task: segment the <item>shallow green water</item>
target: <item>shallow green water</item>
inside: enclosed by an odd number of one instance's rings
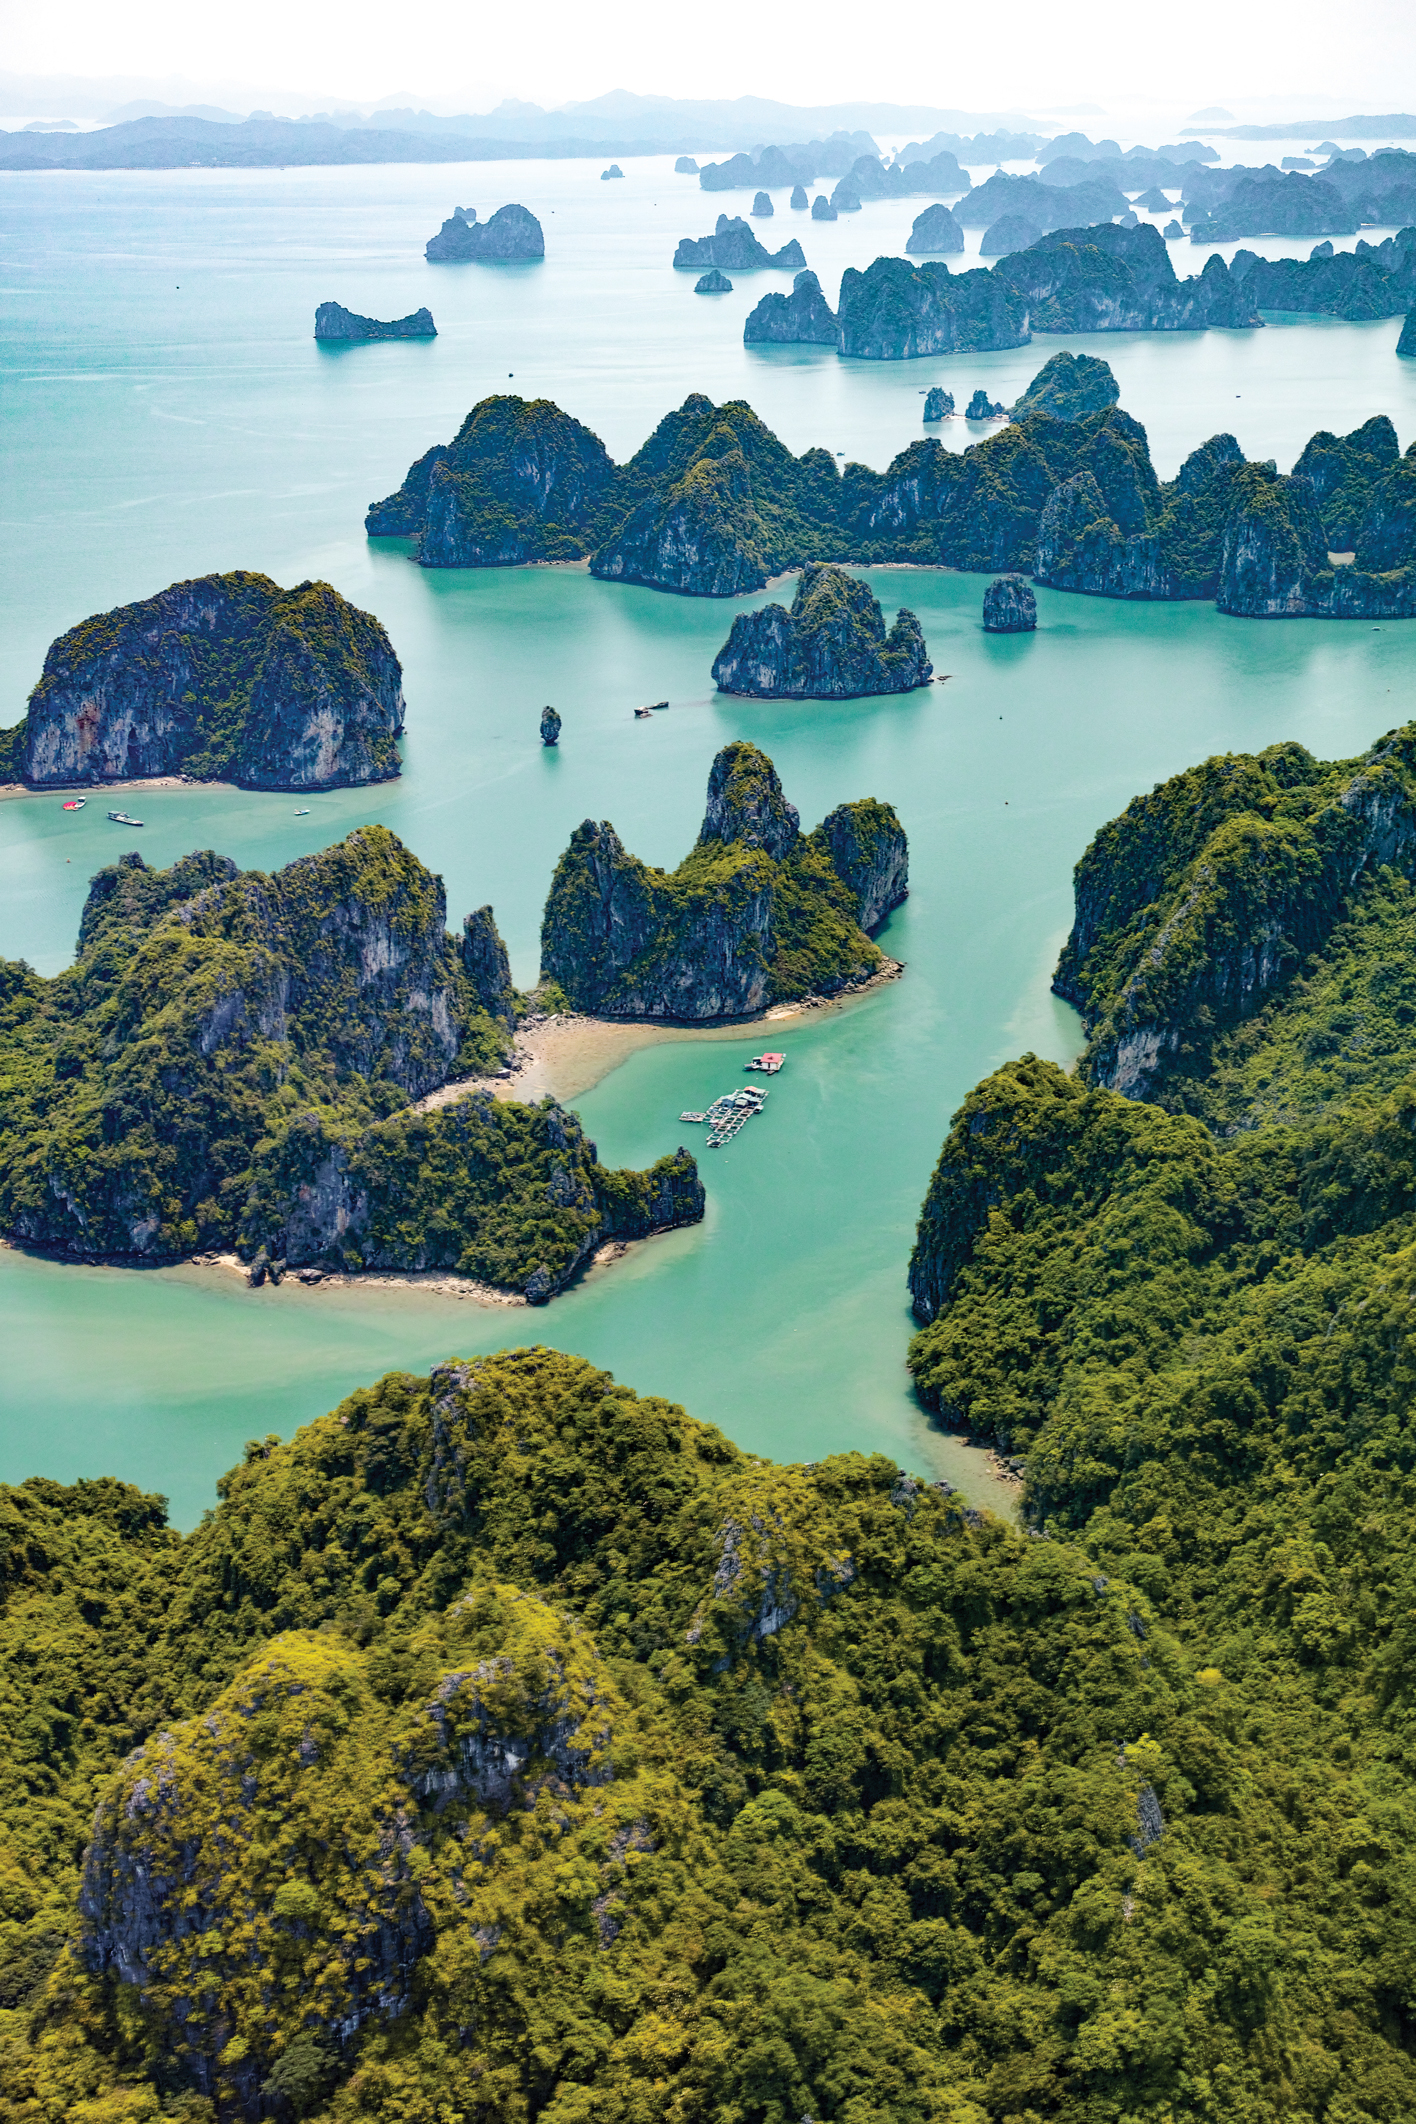
[[[211,1271],[91,1272],[0,1252],[0,1478],[109,1471],[166,1491],[189,1524],[248,1435],[291,1428],[379,1369],[535,1338],[583,1352],[643,1390],[668,1394],[757,1451],[808,1458],[845,1445],[874,1446],[989,1495],[976,1458],[928,1427],[907,1391],[904,1268],[919,1203],[950,1114],[976,1077],[1025,1046],[1066,1060],[1076,1024],[1046,986],[1070,913],[1070,869],[1091,833],[1136,791],[1209,751],[1296,736],[1324,756],[1351,752],[1410,712],[1416,628],[1224,621],[1207,608],[1122,606],[1042,592],[1035,638],[991,640],[978,627],[983,578],[878,570],[879,595],[917,610],[945,684],[895,702],[760,706],[714,697],[707,672],[737,607],[600,584],[571,569],[428,575],[360,535],[362,507],[496,384],[550,392],[624,453],[690,388],[747,396],[796,448],[818,440],[879,465],[918,431],[918,390],[934,379],[1012,397],[1057,341],[1009,355],[880,367],[809,352],[765,361],[740,347],[740,316],[699,301],[666,264],[675,235],[708,227],[718,204],[667,178],[607,188],[585,167],[523,165],[510,178],[486,168],[0,181],[8,308],[1,716],[14,720],[52,634],[92,610],[215,566],[261,566],[285,582],[320,573],[383,619],[405,666],[409,724],[401,782],[311,800],[219,790],[142,791],[138,837],[44,797],[0,803],[0,950],[52,971],[69,957],[88,874],[136,839],[155,864],[202,845],[269,868],[377,817],[446,877],[451,919],[491,898],[521,980],[534,976],[540,909],[554,860],[580,818],[607,816],[645,859],[673,864],[696,834],[712,752],[736,734],[764,744],[808,825],[841,800],[871,793],[896,803],[911,837],[912,896],[882,939],[909,972],[864,1004],[792,1029],[766,1115],[704,1166],[711,1208],[704,1227],[655,1242],[535,1315],[396,1291],[255,1293]],[[1405,442],[1416,425],[1412,365],[1394,362],[1395,324],[1076,342],[1111,359],[1165,469],[1220,425],[1287,463],[1313,428],[1392,410]],[[642,1163],[684,1138],[676,1116],[739,1078],[735,1045],[674,1043],[643,1051],[578,1103],[607,1160]],[[522,197],[544,218],[553,255],[539,270],[438,272],[420,264],[421,243],[453,202],[492,205]],[[305,335],[324,296],[386,316],[431,301],[439,340],[323,353]],[[886,207],[825,227],[778,214],[825,276],[899,242]],[[535,741],[546,700],[566,718],[558,753]],[[671,712],[638,724],[632,705],[668,696]]]

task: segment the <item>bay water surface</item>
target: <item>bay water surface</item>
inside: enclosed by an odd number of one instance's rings
[[[1067,1062],[1080,1044],[1076,1019],[1047,989],[1071,911],[1070,870],[1092,833],[1136,792],[1210,752],[1298,738],[1322,757],[1351,754],[1410,713],[1416,628],[1226,620],[1207,607],[1126,605],[1041,592],[1035,637],[984,637],[980,577],[930,570],[872,570],[881,602],[917,611],[944,684],[896,700],[760,705],[714,695],[709,665],[741,606],[593,582],[583,568],[431,573],[362,533],[362,511],[492,389],[552,396],[625,457],[689,390],[747,398],[795,450],[816,442],[880,467],[918,434],[925,385],[1012,399],[1059,344],[1106,355],[1166,477],[1194,444],[1221,428],[1287,467],[1311,431],[1390,411],[1405,445],[1416,432],[1416,364],[1395,359],[1397,325],[1275,324],[1263,332],[1048,339],[1006,354],[869,365],[816,349],[744,350],[744,306],[791,276],[740,275],[732,298],[703,299],[669,266],[674,240],[744,208],[646,161],[606,186],[586,163],[330,171],[19,175],[0,179],[4,608],[0,621],[0,722],[17,721],[50,639],[89,613],[216,567],[325,578],[384,622],[404,665],[409,721],[399,782],[306,799],[217,788],[144,789],[123,801],[148,823],[136,836],[48,795],[0,801],[0,951],[52,973],[69,961],[89,875],[134,843],[156,865],[203,846],[269,869],[377,818],[446,879],[450,920],[491,899],[521,983],[535,978],[540,912],[555,859],[581,818],[607,818],[645,860],[672,867],[696,836],[713,752],[742,735],[769,751],[806,825],[856,795],[892,801],[911,836],[911,895],[880,939],[907,974],[858,1004],[791,1023],[767,1112],[725,1151],[701,1158],[710,1202],[704,1225],[651,1242],[535,1313],[391,1289],[253,1291],[215,1269],[95,1270],[0,1251],[0,1478],[115,1474],[169,1494],[177,1524],[193,1523],[247,1436],[289,1431],[380,1371],[537,1339],[587,1355],[641,1391],[669,1395],[752,1450],[790,1459],[861,1446],[1003,1503],[978,1454],[929,1425],[908,1391],[905,1268],[919,1204],[952,1111],[979,1076],[1025,1048]],[[640,1051],[575,1102],[607,1162],[644,1164],[694,1134],[676,1118],[734,1083],[763,1035],[725,1042],[671,1041]],[[488,211],[510,197],[532,206],[548,231],[543,266],[433,269],[421,246],[455,202]],[[901,248],[914,208],[879,205],[824,226],[787,213],[783,194],[764,240],[798,235],[832,298],[841,269]],[[430,304],[438,339],[327,350],[311,339],[315,303],[329,297],[382,317]],[[536,742],[545,701],[566,723],[557,752]],[[942,438],[956,448],[984,432],[953,421]],[[638,723],[632,706],[666,697],[669,711]]]

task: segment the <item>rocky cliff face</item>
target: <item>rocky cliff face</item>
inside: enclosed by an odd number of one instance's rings
[[[902,609],[887,636],[881,609],[866,582],[831,564],[809,563],[800,575],[790,612],[775,604],[738,617],[711,670],[720,691],[760,698],[838,699],[907,691],[929,683],[932,674],[918,620]]]
[[[408,338],[429,338],[437,335],[431,311],[424,307],[400,319],[389,321],[376,320],[352,312],[332,301],[320,304],[317,309],[314,335],[317,340],[338,341],[366,341]]]
[[[1016,303],[1025,307],[1033,329],[1047,332],[1125,330],[1190,330],[1211,327],[1256,327],[1261,321],[1250,290],[1214,255],[1199,276],[1179,282],[1161,234],[1149,223],[1129,229],[1104,221],[1090,227],[1077,226],[1074,218],[993,269],[996,278],[1008,286]]]
[[[508,204],[497,210],[485,224],[478,223],[472,210],[458,210],[426,245],[425,254],[430,263],[454,263],[477,261],[542,260],[545,251],[544,234],[538,219],[520,204]]]
[[[954,254],[965,250],[965,238],[963,228],[948,206],[941,202],[935,202],[924,210],[915,220],[905,246],[908,255]]]
[[[1251,617],[1405,618],[1416,614],[1416,459],[1409,452],[1375,488],[1362,515],[1354,566],[1332,565],[1317,492],[1311,477],[1281,477],[1269,466],[1249,464],[1235,478],[1232,510],[1225,527],[1217,602],[1220,611]]]
[[[1412,309],[1405,317],[1398,340],[1396,351],[1399,356],[1416,356],[1416,309]]]
[[[22,744],[24,778],[37,786],[59,786],[180,773],[235,781],[249,787],[310,790],[386,779],[399,771],[395,739],[403,727],[402,671],[381,625],[325,584],[307,583],[285,592],[263,575],[236,573],[180,583],[150,599],[89,619],[53,643],[29,703]]]
[[[471,984],[478,1006],[512,1030],[516,1021],[516,992],[512,986],[508,953],[495,925],[492,906],[486,904],[464,918],[461,952],[463,967]]]
[[[773,292],[763,297],[744,321],[744,344],[776,343],[838,345],[838,323],[827,302],[816,274],[804,270],[796,275],[791,296]]]
[[[983,626],[986,632],[1013,633],[1035,630],[1037,622],[1036,599],[1030,586],[1022,576],[1007,575],[997,578],[985,591],[983,603]]]
[[[1107,361],[1096,357],[1062,352],[1050,358],[1009,410],[1015,421],[1041,411],[1059,420],[1076,421],[1094,413],[1101,413],[1119,403],[1120,387]]]
[[[1091,1039],[1082,1068],[1091,1081],[1133,1097],[1150,1097],[1167,1074],[1202,1072],[1216,1033],[1251,1015],[1329,935],[1363,876],[1380,864],[1416,871],[1416,748],[1409,725],[1358,762],[1323,765],[1295,745],[1209,761],[1140,798],[1096,838],[1076,870],[1076,921],[1053,985],[1082,1009]]]
[[[843,354],[874,359],[895,360],[948,352],[1005,348],[1028,342],[1028,307],[996,274],[980,269],[953,277],[942,261],[913,266],[905,259],[878,258],[864,273],[849,267],[842,278],[838,305],[839,347]]]
[[[782,270],[804,269],[806,262],[799,243],[794,238],[774,253],[767,252],[743,218],[718,215],[714,235],[698,239],[683,238],[679,241],[673,261],[674,267],[699,269],[714,266],[730,271],[766,267]]]
[[[862,933],[858,910],[881,907],[906,874],[903,836],[887,807],[832,829],[848,862],[848,876],[837,869],[824,828],[803,839],[770,761],[753,746],[739,742],[724,749],[714,762],[699,845],[672,875],[650,869],[627,852],[608,822],[586,822],[576,832],[555,873],[542,926],[542,964],[578,1008],[610,1016],[671,1018],[691,1022],[750,1015],[773,1001],[808,993],[833,993],[878,971],[881,956]]]
[[[511,394],[485,399],[473,409],[452,443],[429,452],[413,466],[403,486],[383,502],[372,505],[365,523],[370,535],[419,535],[419,560],[425,566],[513,565],[535,559],[576,558],[586,551],[596,513],[611,493],[616,468],[598,437],[547,400],[526,401]]]
[[[873,933],[891,911],[908,897],[908,843],[893,808],[873,800],[861,800],[837,808],[825,818],[819,830],[829,851],[833,868],[855,897],[856,917],[863,932]]]

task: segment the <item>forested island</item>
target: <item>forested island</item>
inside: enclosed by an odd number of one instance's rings
[[[711,670],[719,691],[758,698],[842,699],[908,691],[928,684],[933,674],[917,616],[901,608],[887,635],[880,605],[867,584],[832,564],[809,562],[801,571],[790,609],[774,603],[738,617]]]
[[[381,624],[324,583],[305,582],[286,592],[264,575],[240,571],[177,583],[152,598],[91,617],[53,642],[20,724],[0,733],[0,781],[24,781],[33,787],[73,786],[174,774],[236,782],[243,787],[307,791],[384,780],[400,772],[396,740],[405,722],[401,667]]]
[[[260,1282],[268,1269],[448,1269],[540,1302],[562,1288],[601,1243],[701,1218],[704,1192],[686,1151],[643,1173],[605,1170],[575,1117],[548,1100],[535,1108],[477,1092],[429,1111],[420,1102],[452,1078],[504,1072],[519,1006],[489,906],[467,917],[460,940],[447,934],[444,888],[385,827],[364,826],[336,846],[266,876],[207,851],[155,872],[133,853],[96,875],[85,906],[75,964],[50,980],[20,962],[0,962],[0,1070],[8,1089],[0,1146],[0,1231],[73,1259],[165,1260],[233,1248]]]
[[[959,453],[930,438],[913,443],[882,473],[815,448],[795,458],[745,404],[690,395],[625,466],[616,466],[596,435],[548,401],[495,397],[475,407],[452,444],[428,451],[395,494],[368,511],[368,534],[416,537],[422,566],[481,566],[588,557],[595,576],[689,594],[731,596],[762,588],[771,576],[819,559],[866,564],[902,562],[1034,575],[1040,583],[1086,594],[1155,599],[1214,599],[1222,610],[1241,616],[1406,617],[1416,609],[1416,444],[1403,455],[1390,420],[1380,415],[1343,438],[1320,430],[1285,478],[1270,465],[1246,461],[1235,437],[1217,434],[1192,452],[1171,482],[1156,478],[1144,429],[1118,405],[1115,376],[1099,358],[1058,355],[1046,364],[1018,402],[1006,428]],[[803,277],[792,300],[815,304],[820,291]]]
[[[749,742],[737,741],[720,750],[710,772],[704,821],[696,846],[672,874],[649,867],[625,850],[610,822],[587,820],[575,832],[554,873],[542,926],[542,978],[560,990],[575,1008],[607,1017],[642,1017],[701,1022],[748,1016],[774,1003],[837,996],[894,968],[868,934],[908,895],[908,849],[904,833],[891,806],[868,799],[840,806],[805,836],[770,759]]]

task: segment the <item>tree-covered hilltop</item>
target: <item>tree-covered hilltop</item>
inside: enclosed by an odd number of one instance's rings
[[[0,1229],[78,1259],[117,1254],[153,1261],[231,1245],[256,1265],[454,1269],[540,1300],[554,1294],[606,1236],[632,1237],[702,1216],[703,1196],[692,1159],[682,1152],[643,1174],[605,1171],[575,1118],[550,1101],[533,1108],[480,1093],[428,1112],[418,1103],[453,1077],[502,1069],[517,1006],[489,907],[467,918],[460,942],[447,934],[443,885],[387,829],[371,825],[269,877],[206,851],[155,873],[135,853],[97,874],[85,906],[75,964],[48,981],[20,962],[0,963]]]
[[[554,874],[542,925],[542,971],[577,1008],[612,1017],[651,1017],[702,1021],[750,1015],[775,1002],[839,994],[872,978],[887,966],[884,955],[866,933],[907,895],[906,837],[891,806],[870,799],[842,806],[806,836],[769,758],[753,745],[738,740],[719,751],[711,768],[704,824],[695,847],[672,874],[650,867],[625,850],[610,822],[585,821],[576,831]]]
[[[427,452],[395,495],[370,509],[368,532],[414,537],[423,565],[472,566],[587,557],[596,576],[685,594],[731,596],[762,588],[771,576],[818,561],[916,564],[1032,574],[1048,586],[1086,594],[1145,599],[1216,599],[1223,611],[1249,616],[1406,617],[1416,612],[1416,443],[1402,456],[1390,421],[1381,415],[1346,437],[1316,434],[1287,478],[1246,459],[1233,435],[1215,435],[1189,454],[1173,482],[1156,478],[1145,429],[1119,406],[1115,377],[1099,357],[1055,355],[1043,366],[1001,430],[959,453],[930,438],[911,443],[883,473],[814,448],[795,458],[746,404],[691,394],[625,466],[615,467],[597,438],[546,400],[490,399],[472,412],[454,444]],[[788,309],[811,337],[821,293],[814,283],[796,288],[765,336],[783,337]],[[1047,270],[1065,267],[1064,245]]]
[[[0,778],[42,786],[67,786],[181,773],[197,779],[229,779],[250,788],[309,790],[368,783],[397,775],[404,710],[401,667],[381,624],[323,583],[305,582],[286,592],[264,575],[237,571],[181,582],[142,602],[92,616],[51,644],[22,723],[0,734]]]
[[[28,1483],[0,1493],[6,1559],[0,1639],[4,1921],[0,2115],[9,2124],[305,2119],[733,2119],[735,2124],[1009,2124],[1012,2119],[1386,2123],[1416,2103],[1403,2026],[1410,1975],[1409,1809],[1394,1746],[1404,1689],[1394,1666],[1386,1705],[1340,1686],[1315,1702],[1315,1555],[1298,1547],[1244,1615],[1236,1644],[1204,1631],[1151,1550],[1131,1578],[1069,1539],[1025,1540],[873,1456],[779,1468],[576,1358],[532,1348],[381,1381],[283,1444],[253,1441],[204,1525],[181,1541],[163,1527],[161,1503],[117,1483]],[[1356,1604],[1335,1618],[1350,1643],[1371,1627]]]

